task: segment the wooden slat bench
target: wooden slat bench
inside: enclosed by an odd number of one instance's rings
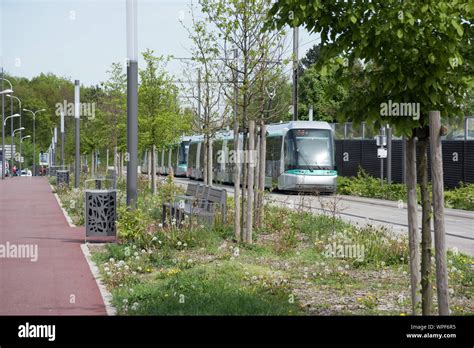
[[[166,223],[166,210],[170,209],[172,218],[176,219],[176,224],[181,225],[186,215],[191,219],[195,217],[205,221],[210,224],[213,224],[215,220],[215,216],[220,213],[222,217],[222,222],[226,224],[227,206],[227,194],[226,190],[208,186],[193,184],[188,184],[185,195],[176,195],[174,202],[167,202],[163,203],[163,209],[162,222],[164,226]],[[190,185],[194,186],[196,187],[190,187]]]

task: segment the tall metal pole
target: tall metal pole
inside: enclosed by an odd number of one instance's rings
[[[14,162],[13,153],[13,118],[14,120],[13,113],[13,98],[10,98],[11,104],[10,102],[11,120],[11,140],[10,159],[10,177],[13,178],[13,167],[14,165],[13,160]]]
[[[384,160],[382,156],[380,159],[381,168],[380,172],[381,174],[380,179],[381,185],[383,188],[384,182],[383,184],[384,172]],[[383,144],[383,140],[386,134],[385,131],[385,127],[382,126],[380,130],[381,130],[382,147],[384,147]]]
[[[22,140],[22,130],[20,130],[20,151],[19,150],[20,155],[19,168],[20,174],[21,176],[22,164],[22,143],[21,138]],[[20,129],[22,128],[22,110],[21,101],[19,98],[15,98],[18,99],[19,105],[20,123]],[[13,96],[12,97],[13,99]]]
[[[36,114],[39,112],[45,111],[45,109],[38,110],[34,111],[26,109],[23,109],[23,111],[31,112],[33,116],[33,174],[31,175],[36,176],[36,138],[35,134],[36,126]]]
[[[58,134],[57,129],[57,127],[55,127],[54,130],[54,139],[53,137],[54,141],[54,165],[56,165],[56,159],[57,143],[57,132]]]
[[[127,172],[127,195],[126,199],[128,208],[133,210],[136,208],[137,200],[137,179],[138,135],[138,65],[137,61],[138,57],[137,46],[137,0],[127,0],[126,22],[127,30],[127,51],[128,55],[127,78],[127,149],[128,153]]]
[[[36,145],[35,128],[36,112],[34,112],[33,115],[33,174],[31,175],[36,176]]]
[[[198,107],[198,126],[200,130],[201,128],[201,69],[198,69]]]
[[[388,126],[387,124],[387,183],[390,185],[392,182],[392,129],[389,124]]]
[[[5,176],[5,161],[6,157],[5,154],[5,129],[4,125],[5,119],[5,96],[3,92],[2,94],[2,180],[4,180]],[[4,82],[3,78],[4,74],[3,67],[2,68],[2,92],[4,89]]]
[[[55,146],[54,135],[51,141],[51,161],[50,166],[55,166]]]
[[[80,151],[80,81],[75,79],[75,91],[74,95],[75,99],[75,182],[74,186],[76,189],[79,188],[80,178],[80,168],[81,164]]]
[[[299,31],[298,27],[294,27],[293,30],[293,93],[292,97],[293,107],[293,121],[296,121],[298,118],[298,61],[299,39]]]
[[[239,110],[238,81],[238,51],[236,48],[234,51],[234,60],[236,65],[233,78],[234,78],[234,123],[233,127],[234,135],[234,150],[238,158],[234,162],[234,200],[235,204],[234,223],[234,234],[237,241],[242,241],[241,229],[241,225],[240,220],[241,220],[240,201],[240,183],[241,177],[240,152],[239,129],[239,121],[238,114]]]
[[[64,112],[62,110],[61,112],[61,151],[61,165],[63,166],[65,165],[64,152],[65,134],[64,116]]]

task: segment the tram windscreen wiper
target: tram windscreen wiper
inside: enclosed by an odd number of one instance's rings
[[[308,167],[309,167],[310,171],[314,171],[314,167],[310,164],[309,165],[309,161],[306,158],[306,157],[302,155],[302,153],[298,150],[300,149],[296,149],[296,150],[298,154],[298,156],[300,156]],[[316,168],[319,170],[323,169],[318,165],[316,165]]]

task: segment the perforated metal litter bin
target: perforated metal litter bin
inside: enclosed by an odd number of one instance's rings
[[[117,199],[117,191],[114,189],[85,189],[85,195],[86,237],[95,236],[116,236]],[[96,181],[94,179],[87,181]]]
[[[59,187],[61,185],[65,186],[69,186],[69,171],[67,170],[57,170],[56,173],[56,183]]]
[[[56,168],[54,166],[50,166],[47,170],[47,175],[51,177],[57,176],[56,175]]]

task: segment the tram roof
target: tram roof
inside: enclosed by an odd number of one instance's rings
[[[287,131],[293,129],[317,129],[332,130],[331,126],[327,122],[317,121],[289,121],[291,122],[271,124],[267,125],[267,131],[270,136],[274,136],[283,135]],[[223,130],[216,133],[215,140],[234,139],[233,130]],[[191,136],[182,136],[181,141],[201,142],[205,139],[203,135],[195,135]]]
[[[285,131],[293,129],[319,129],[332,130],[331,126],[327,122],[317,121],[292,121],[285,123],[271,124],[267,126],[267,131],[270,136],[283,135]]]

